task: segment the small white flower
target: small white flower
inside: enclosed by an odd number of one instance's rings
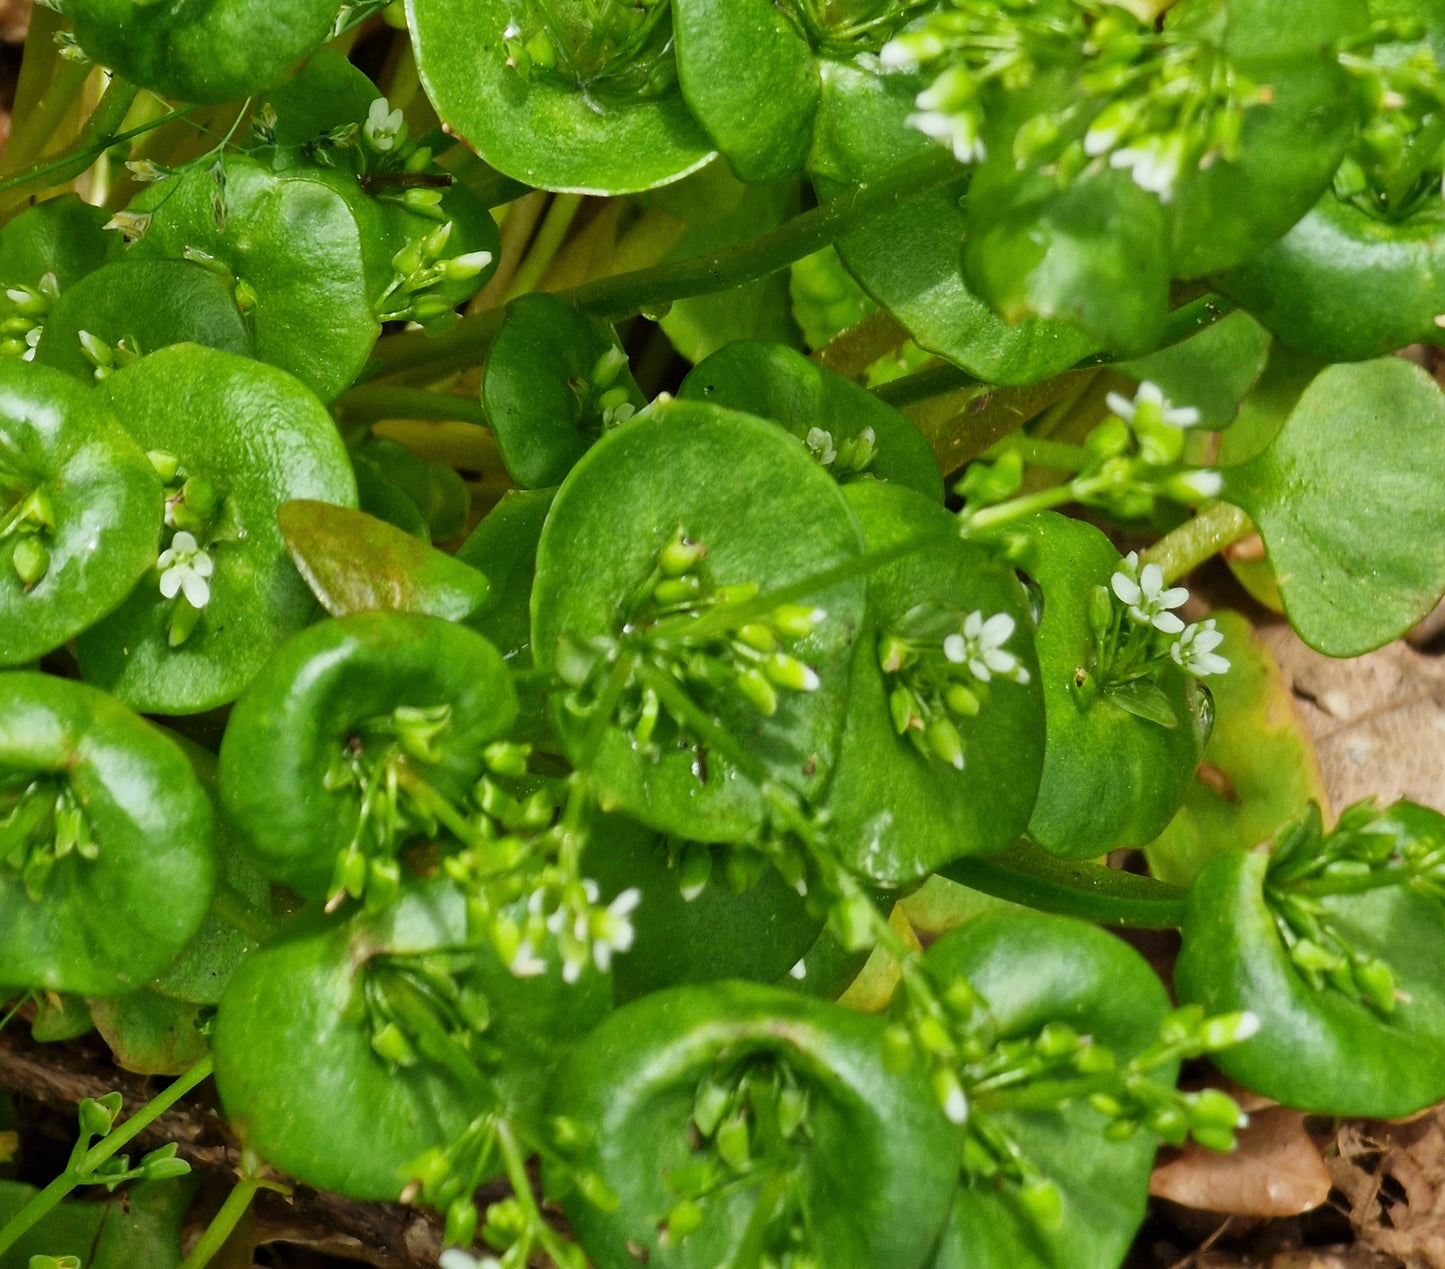
[[[1209,469],[1198,469],[1178,473],[1170,477],[1165,483],[1165,493],[1177,501],[1186,502],[1217,497],[1222,491],[1224,483],[1222,473]]]
[[[1134,422],[1141,407],[1150,412],[1157,410],[1157,418],[1165,424],[1185,430],[1196,425],[1202,420],[1199,410],[1193,406],[1175,407],[1156,384],[1146,380],[1141,382],[1132,401],[1115,392],[1107,393],[1106,402],[1112,413],[1130,423]]]
[[[641,903],[642,895],[638,888],[632,887],[619,893],[600,916],[601,931],[595,935],[592,945],[592,957],[600,971],[606,972],[610,969],[613,952],[627,952],[633,945],[635,932],[630,916]]]
[[[789,974],[793,979],[801,981],[806,978],[807,970],[805,960],[800,958],[789,971]]]
[[[1127,605],[1130,615],[1141,624],[1151,625],[1165,634],[1180,634],[1185,628],[1183,621],[1168,610],[1180,607],[1188,598],[1188,590],[1182,587],[1165,588],[1162,570],[1158,564],[1150,563],[1139,574],[1137,553],[1132,551],[1126,559],[1124,568],[1111,575],[1111,586],[1118,599]]]
[[[452,1248],[442,1252],[438,1261],[438,1269],[502,1269],[501,1263],[495,1257],[487,1256],[478,1259],[469,1252],[459,1248]]]
[[[966,664],[971,674],[981,682],[989,682],[994,674],[1022,684],[1029,682],[1029,673],[1019,662],[1017,657],[1002,647],[1015,631],[1015,620],[1006,613],[996,614],[985,621],[980,610],[966,616],[962,632],[948,635],[942,644],[945,657],[954,664]]]
[[[364,135],[373,148],[380,152],[388,151],[393,148],[403,128],[403,113],[400,108],[390,109],[387,98],[379,97],[371,103],[366,123],[362,126]]]
[[[169,600],[181,593],[193,608],[202,609],[209,603],[210,589],[207,579],[213,575],[214,565],[209,555],[199,547],[193,535],[185,530],[175,533],[169,548],[158,557],[156,567],[162,570],[159,585],[162,596]]]
[[[1138,144],[1115,150],[1110,157],[1110,167],[1117,169],[1128,169],[1135,185],[1158,196],[1161,203],[1169,203],[1173,196],[1173,188],[1183,166],[1184,152],[1183,137],[1176,136],[1169,138],[1148,137]]]
[[[971,111],[954,113],[924,110],[907,115],[905,124],[916,129],[925,135],[949,145],[958,161],[965,164],[982,163],[987,156],[987,147],[979,132],[977,120]]]
[[[805,444],[819,464],[826,467],[831,465],[835,460],[837,455],[834,438],[830,432],[816,426],[810,428],[805,439]]]
[[[519,945],[509,968],[513,975],[520,978],[535,977],[546,972],[546,963],[537,956],[531,941],[525,940]]]
[[[1170,653],[1175,662],[1189,673],[1197,677],[1227,673],[1231,662],[1214,651],[1223,642],[1224,636],[1217,628],[1213,618],[1187,626],[1170,648]]]

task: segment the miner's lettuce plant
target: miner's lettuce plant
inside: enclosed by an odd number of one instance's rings
[[[1191,608],[1185,575],[1255,531],[1268,561],[1244,577],[1318,650],[1355,656],[1405,633],[1445,592],[1445,399],[1399,347],[1445,339],[1439,246],[1445,152],[1445,20],[1412,0],[729,0],[230,0],[205,6],[54,0],[32,20],[0,202],[0,997],[100,1028],[122,1066],[184,1077],[136,1117],[87,1101],[69,1167],[47,1189],[0,1188],[0,1263],[135,1264],[135,1243],[73,1246],[97,1212],[70,1191],[138,1182],[131,1215],[171,1203],[147,1263],[179,1265],[176,1152],[116,1157],[130,1135],[211,1073],[246,1162],[239,1186],[183,1264],[207,1264],[275,1172],[358,1199],[425,1204],[445,1217],[445,1265],[779,1269],[1114,1269],[1129,1250],[1159,1142],[1230,1150],[1246,1117],[1216,1088],[1178,1085],[1180,1062],[1206,1056],[1243,1087],[1310,1113],[1402,1117],[1445,1097],[1445,817],[1418,805],[1281,808],[1264,833],[1174,848],[1216,720],[1215,686],[1253,655],[1237,621]],[[926,953],[889,917],[894,901],[941,875],[965,901]],[[1114,927],[1180,930],[1171,997]],[[897,989],[864,1012],[838,1001],[866,957],[892,962]],[[1141,847],[1163,881],[1099,862]],[[502,1176],[511,1196],[478,1206],[479,1186]],[[473,448],[434,443],[451,420]]]

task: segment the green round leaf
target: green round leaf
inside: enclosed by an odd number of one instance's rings
[[[364,466],[401,491],[423,515],[425,532],[429,541],[446,542],[465,532],[470,509],[470,496],[465,482],[455,469],[443,463],[424,459],[397,441],[381,436],[370,436],[353,455],[353,464],[359,471]]]
[[[464,621],[485,604],[491,589],[486,576],[397,528],[360,511],[313,500],[295,500],[278,507],[277,520],[296,568],[328,613],[338,617],[364,612],[408,612]]]
[[[198,1185],[192,1178],[131,1184],[104,1199],[88,1201],[74,1199],[60,1203],[19,1239],[5,1254],[5,1269],[26,1267],[34,1256],[75,1256],[86,1269],[131,1269],[139,1264],[151,1269],[173,1269],[181,1263],[180,1242],[182,1225]],[[13,1181],[0,1181],[0,1228],[39,1193],[34,1187]]]
[[[185,261],[127,259],[104,266],[61,295],[52,311],[36,351],[36,362],[52,365],[90,383],[107,375],[113,366],[98,366],[82,345],[81,332],[111,351],[117,368],[135,355],[142,355],[173,344],[191,342],[242,355],[253,355],[253,341],[236,303],[233,283],[215,272]]]
[[[227,814],[256,851],[267,873],[310,897],[325,897],[332,885],[335,860],[357,835],[361,793],[353,786],[331,790],[328,775],[347,751],[362,757],[367,745],[385,746],[387,740],[366,736],[367,725],[389,718],[397,708],[450,708],[447,724],[434,739],[433,759],[412,758],[408,767],[422,779],[453,796],[463,796],[482,771],[482,748],[507,734],[517,714],[516,695],[500,655],[486,640],[467,628],[434,618],[402,613],[368,613],[320,623],[292,637],[253,680],[231,714],[220,753],[220,788]]]
[[[586,317],[554,296],[540,293],[522,296],[508,306],[502,325],[487,354],[480,396],[508,473],[524,490],[557,485],[606,426],[604,393],[621,394],[613,407],[626,406],[624,417],[642,406],[645,401],[624,359],[614,331],[602,322]]]
[[[178,1001],[148,989],[109,999],[97,999],[90,1003],[90,1013],[115,1062],[121,1069],[145,1075],[177,1075],[187,1070],[208,1053],[209,1043],[205,1030],[214,1012],[213,1007]]]
[[[761,342],[737,340],[697,364],[677,391],[680,398],[704,401],[776,421],[813,450],[838,479],[891,481],[943,502],[943,478],[928,442],[910,420],[858,385],[819,366],[791,348]],[[837,453],[837,442],[855,440],[867,429],[873,434],[875,453],[865,472],[843,473],[827,455],[829,449]],[[814,436],[815,428],[827,437]]]
[[[612,195],[647,189],[673,181],[702,166],[713,155],[707,137],[691,115],[676,86],[668,14],[662,14],[636,55],[626,50],[652,7],[609,12],[606,21],[621,30],[610,31],[577,0],[550,5],[552,38],[534,8],[523,9],[520,38],[510,39],[504,34],[519,18],[509,0],[407,0],[407,13],[422,83],[443,121],[497,170],[539,188]],[[567,74],[569,59],[576,57],[577,74]],[[549,44],[556,69],[545,66]]]
[[[959,250],[967,227],[963,203],[967,181],[923,193],[845,237],[837,245],[841,258],[869,295],[898,320],[921,347],[941,355],[987,383],[1033,384],[1100,350],[1098,343],[1067,323],[1028,318],[1009,326],[964,281]],[[934,144],[902,122],[913,109],[918,86],[904,76],[881,76],[854,63],[823,60],[823,96],[809,168],[827,196],[872,178]]]
[[[1064,1215],[1057,1229],[1041,1229],[1028,1215],[1012,1182],[964,1181],[929,1269],[1117,1269],[1144,1215],[1156,1140],[1145,1131],[1124,1142],[1109,1142],[1102,1133],[1108,1121],[1080,1098],[1053,1111],[986,1111],[987,1094],[973,1112],[985,1114],[1060,1191]],[[1113,1052],[1121,1066],[1155,1042],[1170,1004],[1162,983],[1141,956],[1120,939],[1084,922],[1032,913],[1025,916],[998,914],[978,917],[932,944],[926,960],[944,980],[965,979],[985,998],[1000,1041],[1033,1038],[1049,1023],[1061,1023]],[[1156,1077],[1172,1083],[1177,1063],[1156,1070]]]
[[[628,1245],[644,1247],[650,1265],[664,1269],[718,1265],[736,1253],[769,1175],[781,1178],[809,1215],[810,1250],[820,1264],[907,1269],[921,1265],[945,1216],[959,1161],[960,1136],[942,1115],[921,1072],[892,1076],[881,1062],[882,1021],[821,1001],[757,985],[732,983],[657,991],[615,1012],[581,1043],[558,1072],[550,1109],[596,1131],[577,1162],[596,1173],[618,1198],[617,1208],[604,1212],[577,1196],[564,1201],[569,1220],[598,1269],[631,1269],[637,1262]],[[682,1170],[699,1160],[694,1113],[700,1084],[710,1079],[726,1088],[750,1068],[763,1072],[785,1068],[807,1094],[806,1129],[786,1144],[782,1163],[751,1182],[724,1188],[702,1204],[702,1224],[685,1238],[662,1246],[658,1228],[679,1201]]]
[[[720,6],[705,0],[677,0],[672,9],[679,82],[686,102],[741,180],[763,183],[790,175],[801,167],[811,142],[812,124],[820,96],[819,74],[811,48],[792,21],[768,0],[733,0]]]
[[[714,586],[756,586],[764,598],[855,560],[861,548],[860,532],[838,486],[793,439],[772,423],[700,403],[678,401],[653,408],[603,439],[576,466],[556,496],[539,544],[532,607],[533,650],[539,670],[554,671],[569,647],[587,650],[625,635],[624,651],[636,643],[645,668],[657,654],[648,629],[624,633],[620,619],[627,604],[654,572],[659,554],[678,530],[705,548],[706,581]],[[654,756],[621,726],[607,725],[595,739],[592,713],[577,717],[560,698],[553,713],[566,751],[591,774],[604,798],[657,830],[712,841],[737,841],[758,830],[765,807],[756,779],[706,739],[691,735]],[[862,618],[865,584],[857,577],[808,591],[803,598],[826,614],[813,631],[788,649],[818,675],[816,691],[783,691],[774,714],[767,717],[733,685],[715,691],[705,708],[767,775],[808,798],[818,796],[835,759],[846,696],[849,652]]]
[[[869,575],[869,621],[855,647],[845,725],[838,761],[824,804],[830,816],[829,840],[848,864],[880,885],[895,886],[916,881],[964,854],[991,852],[1008,844],[1028,826],[1044,760],[1044,698],[1032,644],[1033,619],[1026,593],[1011,570],[997,563],[986,548],[960,540],[953,515],[909,489],[862,482],[846,489],[870,551],[883,551],[928,534],[927,544]],[[948,665],[941,646],[946,634],[961,634],[970,612],[988,619],[1003,613],[1014,623],[1007,646],[1028,679],[1022,684],[996,674],[987,685],[971,674],[952,678],[973,696],[975,715],[956,712],[922,686],[938,682],[926,666]],[[891,676],[880,665],[885,639],[894,634],[911,640],[921,649],[918,667]],[[898,731],[890,693],[910,685],[927,701],[915,704],[920,746]],[[959,741],[960,766],[928,747],[926,723],[936,717],[952,728]]]
[[[1445,1097],[1445,996],[1439,975],[1439,950],[1445,931],[1438,902],[1400,887],[1321,900],[1330,921],[1347,936],[1361,954],[1386,961],[1402,996],[1388,1016],[1327,986],[1317,991],[1293,965],[1263,893],[1269,856],[1253,853],[1220,856],[1202,871],[1190,891],[1174,982],[1181,1001],[1201,1003],[1211,1013],[1246,1009],[1260,1018],[1256,1036],[1213,1057],[1224,1074],[1265,1096],[1306,1112],[1390,1119],[1410,1114]],[[1427,812],[1437,836],[1443,830],[1437,813]]]
[[[104,693],[71,681],[29,673],[0,674],[0,893],[0,984],[104,996],[134,991],[162,970],[193,936],[209,905],[214,884],[211,809],[185,757],[170,741]],[[59,855],[58,815],[78,817],[81,844]],[[29,831],[31,815],[49,812]]]
[[[159,713],[193,713],[232,701],[278,645],[311,618],[315,601],[288,559],[276,517],[279,504],[303,497],[354,506],[356,488],[344,447],[327,411],[297,380],[273,367],[216,350],[180,344],[149,355],[106,380],[101,391],[143,449],[174,455],[191,475],[210,479],[219,503],[211,541],[199,543],[214,561],[209,596],[189,637],[176,648],[169,645],[174,606],[190,602],[182,595],[167,601],[159,588],[159,570],[146,575],[122,607],[81,639],[78,649],[83,674],[136,708]]]
[[[1445,469],[1445,398],[1427,372],[1397,357],[1329,367],[1311,381],[1273,442],[1249,462],[1225,470],[1225,496],[1246,511],[1262,535],[1289,621],[1306,643],[1329,656],[1359,656],[1398,637],[1433,609],[1445,588],[1445,509],[1439,496],[1437,473]]]
[[[1171,727],[1130,709],[1107,686],[1085,706],[1076,691],[1079,672],[1090,666],[1095,644],[1088,620],[1089,597],[1096,587],[1107,588],[1121,558],[1105,536],[1093,526],[1047,512],[1027,525],[1039,554],[1028,567],[1043,596],[1043,613],[1036,640],[1046,713],[1047,736],[1040,792],[1029,823],[1029,836],[1049,853],[1068,859],[1090,859],[1117,847],[1145,845],[1160,833],[1179,807],[1200,757],[1203,742],[1195,715],[1201,707],[1191,696],[1184,673],[1168,660],[1153,684]]]
[[[182,5],[139,3],[135,0],[65,0],[63,13],[73,21],[77,42],[89,57],[141,86],[191,103],[214,104],[236,100],[279,82],[296,63],[327,38],[336,15],[336,0],[210,0]]]
[[[208,166],[194,166],[149,187],[131,204],[131,214],[150,217],[143,234],[130,251],[139,258],[195,258],[198,252],[234,280],[245,303],[257,356],[291,372],[327,401],[350,385],[365,364],[379,331],[363,259],[363,238],[354,213],[343,195],[321,181],[290,173],[274,174],[252,159],[231,155]]]
[[[1436,198],[1399,222],[1376,217],[1329,192],[1277,243],[1228,273],[1223,288],[1285,341],[1328,362],[1374,359],[1413,342],[1440,342],[1445,336],[1435,318],[1445,312],[1445,204]]]
[[[0,527],[0,624],[0,666],[26,663],[58,647],[112,611],[156,559],[162,501],[160,483],[142,451],[93,393],[53,369],[0,359]],[[23,576],[24,553],[38,544],[45,555],[43,575],[37,579]]]
[[[612,817],[595,830],[583,859],[582,872],[599,883],[603,903],[632,886],[641,891],[641,903],[632,917],[635,938],[630,951],[614,960],[612,969],[617,999],[626,1000],[669,986],[726,979],[772,982],[789,973],[817,940],[823,921],[808,914],[805,901],[771,866],[744,888],[734,889],[725,875],[722,852],[704,845],[667,841]],[[696,892],[683,893],[683,859],[687,855],[710,858],[711,872]]]

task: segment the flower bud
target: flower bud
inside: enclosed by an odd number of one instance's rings
[[[49,570],[51,559],[50,552],[35,536],[22,536],[15,544],[12,554],[12,564],[22,585],[28,589],[40,582]]]
[[[750,668],[737,676],[734,681],[738,689],[749,702],[764,715],[770,717],[776,713],[779,699],[777,690],[767,677],[755,668]]]
[[[826,612],[822,609],[808,605],[794,604],[783,604],[774,609],[771,615],[772,626],[784,638],[799,639],[811,636],[818,626],[826,617]]]
[[[961,1125],[968,1119],[968,1102],[964,1090],[955,1073],[949,1067],[939,1066],[934,1069],[930,1077],[936,1099],[946,1118],[952,1123]]]
[[[925,734],[930,748],[937,757],[958,770],[962,770],[965,764],[964,750],[961,736],[955,724],[946,717],[937,716],[927,726]]]
[[[667,1216],[665,1236],[669,1245],[675,1245],[700,1228],[703,1222],[703,1213],[698,1204],[689,1199],[684,1199],[673,1207]]]
[[[944,699],[949,709],[961,717],[976,717],[981,709],[981,701],[976,693],[961,683],[952,683],[945,689]]]
[[[776,652],[763,661],[763,671],[773,684],[797,692],[814,692],[820,687],[820,678],[813,669],[797,659],[784,653]]]

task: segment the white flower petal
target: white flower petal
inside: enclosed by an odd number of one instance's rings
[[[194,536],[189,531],[181,530],[174,535],[170,547],[181,556],[191,556],[198,550],[198,544]]]
[[[1121,572],[1115,572],[1111,578],[1111,586],[1118,599],[1124,603],[1132,606],[1138,604],[1143,597],[1139,585],[1132,578]]]
[[[943,641],[943,651],[946,659],[955,664],[962,664],[968,659],[968,646],[963,636],[956,634],[947,635]]]
[[[1179,607],[1189,599],[1189,593],[1186,587],[1174,587],[1161,592],[1157,598],[1157,604],[1162,608],[1170,609]]]
[[[1150,623],[1157,629],[1166,634],[1177,634],[1184,630],[1184,622],[1174,614],[1166,611],[1153,614]]]
[[[1015,631],[1015,621],[1008,613],[999,613],[990,618],[983,625],[979,636],[981,645],[984,649],[996,649],[1009,639]]]
[[[160,593],[167,600],[173,599],[181,592],[183,578],[180,567],[172,567],[162,573],[159,584]]]
[[[175,569],[180,575],[181,587],[187,601],[193,608],[202,609],[208,604],[210,597],[210,589],[208,583],[193,568]]]

